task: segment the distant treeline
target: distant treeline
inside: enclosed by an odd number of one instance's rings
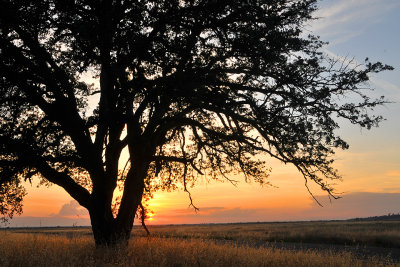
[[[390,214],[379,216],[375,216],[363,218],[358,218],[350,219],[347,221],[374,221],[378,220],[391,221],[400,220],[400,213],[394,214],[396,213],[388,213]]]

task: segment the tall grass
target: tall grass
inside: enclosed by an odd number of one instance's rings
[[[400,221],[382,221],[354,222],[340,221],[322,222],[276,222],[278,223],[222,224],[186,225],[174,225],[148,226],[153,237],[164,237],[215,240],[226,240],[239,241],[242,243],[283,242],[334,244],[368,246],[375,246],[395,248],[400,248]],[[56,235],[66,235],[70,236],[91,235],[91,231],[89,227],[87,228],[75,228],[23,229],[14,230],[14,232],[29,233],[44,233]],[[146,236],[146,232],[139,226],[133,228],[133,236]]]
[[[256,248],[223,244],[217,244],[209,240],[195,239],[182,239],[151,237],[138,237],[133,239],[127,248],[103,249],[95,249],[92,236],[86,235],[58,235],[18,233],[1,231],[0,236],[0,265],[5,267],[12,266],[102,266],[297,266],[349,266],[353,267],[362,266],[396,266],[388,262],[378,262],[372,259],[367,262],[359,260],[350,253],[346,252],[337,254],[333,252],[297,251],[289,251],[270,248]]]
[[[236,224],[196,225],[168,226],[150,226],[149,229],[153,236],[166,237],[195,238],[208,239],[229,240],[245,242],[290,242],[313,243],[355,245],[365,245],[387,247],[400,248],[400,221],[350,222],[337,221],[333,222],[299,222],[277,223]],[[135,231],[135,235],[145,235],[138,227]]]

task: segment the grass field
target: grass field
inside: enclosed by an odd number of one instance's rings
[[[52,228],[10,229],[0,231],[0,266],[298,266],[400,266],[398,259],[389,256],[377,257],[372,254],[361,256],[345,249],[334,249],[329,246],[334,245],[346,248],[372,247],[388,252],[400,249],[400,221],[392,222],[301,222],[279,223],[193,225],[169,226],[150,226],[151,236],[147,237],[139,226],[134,229],[133,237],[127,249],[95,249],[93,240],[89,228]],[[305,248],[287,249],[286,245],[295,243],[305,245],[311,243],[322,249],[309,249]]]
[[[332,244],[355,245],[366,245],[388,247],[400,248],[400,221],[360,222],[332,221],[334,222],[298,222],[276,223],[233,224],[197,225],[169,226],[154,226],[149,228],[153,236],[166,237],[193,238],[227,240],[231,240],[243,242],[291,242],[314,243]],[[135,228],[135,235],[142,235],[146,234],[139,228]]]

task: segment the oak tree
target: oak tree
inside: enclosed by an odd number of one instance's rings
[[[313,182],[332,195],[333,189],[329,182],[341,178],[331,163],[336,148],[345,149],[349,146],[335,131],[338,127],[337,119],[342,118],[367,129],[376,125],[382,118],[368,113],[373,107],[384,103],[385,99],[372,99],[365,95],[370,73],[392,68],[383,64],[366,62],[358,65],[330,57],[321,51],[324,44],[318,37],[308,34],[307,28],[317,7],[316,0],[153,0],[146,1],[114,0],[1,0],[0,13],[0,184],[0,212],[4,214],[19,213],[24,192],[19,181],[35,179],[60,186],[73,198],[89,211],[96,245],[111,245],[128,241],[137,209],[143,210],[142,200],[156,190],[182,188],[186,191],[202,175],[216,180],[231,179],[233,173],[241,173],[245,179],[268,184],[269,167],[265,160],[271,157],[296,167],[307,182]],[[123,192],[120,198],[114,197],[119,188]]]

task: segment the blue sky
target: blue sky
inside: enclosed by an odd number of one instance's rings
[[[369,94],[377,97],[383,95],[392,102],[376,109],[376,113],[384,116],[387,120],[382,122],[380,127],[370,131],[362,130],[345,123],[340,131],[344,138],[348,140],[351,146],[349,152],[355,155],[349,158],[345,165],[358,164],[360,168],[364,168],[366,173],[374,173],[379,168],[388,168],[387,172],[392,174],[393,182],[386,187],[378,187],[384,183],[376,176],[374,183],[377,187],[377,191],[399,192],[400,188],[399,183],[400,175],[393,175],[400,172],[400,139],[399,135],[400,129],[400,52],[399,48],[400,38],[400,15],[400,0],[326,0],[320,2],[321,9],[315,14],[321,18],[312,25],[315,33],[321,36],[321,40],[326,40],[331,43],[325,48],[328,54],[351,58],[361,62],[367,57],[372,61],[379,61],[394,66],[396,70],[373,75],[370,86],[376,89]],[[362,162],[357,164],[357,157],[367,158]],[[359,191],[363,191],[362,186]],[[382,180],[386,177],[381,177]]]
[[[385,85],[386,88],[377,88],[382,92],[400,102],[400,92],[399,88],[400,80],[400,55],[399,48],[400,36],[399,32],[400,22],[400,1],[396,0],[325,0],[320,2],[320,8],[315,15],[320,18],[311,25],[313,32],[320,36],[322,40],[329,41],[329,45],[325,47],[328,51],[340,56],[354,58],[361,62],[367,57],[374,61],[380,61],[395,67],[396,71],[379,74],[377,81],[378,86]]]

